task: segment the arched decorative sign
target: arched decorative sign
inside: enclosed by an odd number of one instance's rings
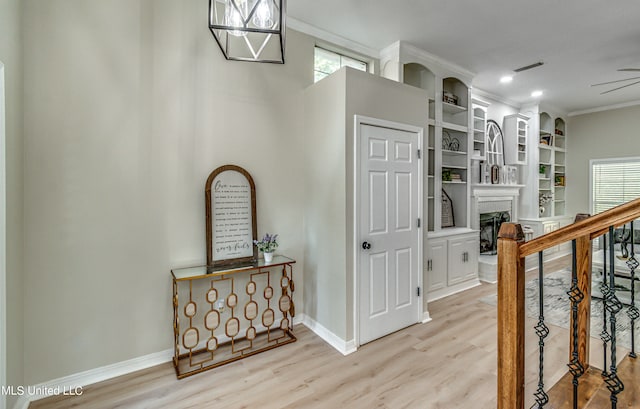
[[[209,176],[205,185],[206,219],[207,265],[216,266],[257,261],[258,251],[253,243],[257,236],[255,184],[250,174],[242,168],[234,165],[225,165],[214,170]]]

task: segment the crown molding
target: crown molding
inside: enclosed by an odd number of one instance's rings
[[[522,108],[523,104],[517,102],[501,96],[478,88],[472,87],[471,92],[472,98],[476,96],[483,98],[488,99],[502,103],[510,106],[519,110]]]
[[[623,103],[617,104],[588,109],[583,110],[573,111],[568,114],[569,117],[582,115],[587,114],[600,112],[618,109],[634,106],[640,105],[640,100],[634,100],[636,101],[631,101]]]
[[[380,51],[362,44],[346,38],[309,24],[300,20],[287,16],[287,26],[292,29],[330,43],[340,46],[357,53],[375,59],[379,59]]]

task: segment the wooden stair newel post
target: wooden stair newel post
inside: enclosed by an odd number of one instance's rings
[[[498,302],[497,306],[498,332],[498,409],[524,409],[524,334],[525,312],[525,287],[524,258],[520,258],[520,245],[524,240],[524,235],[520,224],[503,223],[500,229],[498,237]]]
[[[586,371],[589,367],[589,351],[591,303],[592,265],[592,251],[590,235],[587,234],[576,238],[576,260],[578,288],[583,294],[584,298],[578,305],[578,320],[577,324],[578,332],[578,359]],[[572,359],[574,340],[572,331],[570,331],[570,351],[569,360]],[[575,223],[584,220],[591,216],[587,214],[578,214],[575,219]],[[573,328],[573,315],[571,318],[571,328]]]

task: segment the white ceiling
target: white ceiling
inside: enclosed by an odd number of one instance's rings
[[[290,0],[288,4],[288,16],[378,51],[398,40],[402,40],[476,73],[472,86],[518,103],[524,103],[534,100],[530,95],[534,89],[543,90],[542,100],[568,112],[572,112],[625,103],[640,100],[640,84],[604,95],[599,93],[624,83],[594,88],[591,84],[638,76],[640,73],[616,72],[618,68],[640,68],[640,0],[528,0],[387,0]],[[498,80],[515,69],[543,60],[544,66],[516,74],[511,84],[503,85]]]

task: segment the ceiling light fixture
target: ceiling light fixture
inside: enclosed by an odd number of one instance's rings
[[[539,97],[543,95],[543,91],[539,90],[536,90],[531,93],[531,96],[535,98]]]
[[[507,75],[500,78],[500,82],[504,84],[511,83],[513,79],[513,76]]]
[[[209,0],[209,28],[224,55],[227,60],[275,63],[283,64],[285,49],[285,17],[286,0]]]

